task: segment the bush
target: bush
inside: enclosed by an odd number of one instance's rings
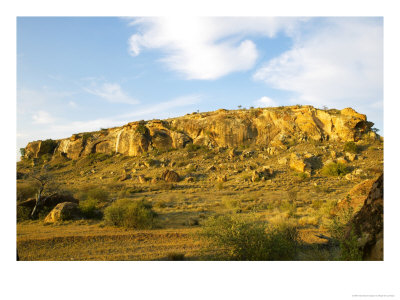
[[[233,199],[229,197],[225,197],[222,199],[222,203],[226,208],[231,209],[235,209],[240,208],[240,204],[241,204],[239,199]]]
[[[17,215],[17,222],[23,221],[25,220],[29,220],[30,218],[31,208],[22,206],[17,206],[17,211],[16,209]]]
[[[307,173],[303,172],[293,172],[293,175],[297,177],[299,179],[297,180],[303,181],[309,178],[309,175]]]
[[[103,203],[108,201],[109,197],[109,192],[100,188],[96,188],[95,186],[89,186],[82,189],[82,190],[75,194],[75,197],[81,201],[93,200],[92,201],[92,202],[96,202],[96,206],[99,203]]]
[[[111,154],[101,153],[90,153],[86,158],[89,164],[92,164],[97,162],[101,162],[106,160],[112,157],[112,155]]]
[[[185,149],[189,152],[193,152],[199,150],[201,147],[202,146],[198,145],[190,143],[191,144],[186,144]]]
[[[102,218],[102,214],[100,210],[98,208],[98,201],[95,199],[89,198],[88,200],[80,201],[79,204],[79,208],[84,218],[89,219],[100,219]]]
[[[295,216],[297,211],[297,207],[295,203],[294,202],[284,201],[286,202],[282,202],[279,208],[281,212],[287,212],[289,217],[293,217]]]
[[[346,152],[357,153],[355,154],[359,153],[360,150],[358,145],[353,142],[346,142],[344,146],[344,151]]]
[[[151,204],[144,200],[138,200],[134,201],[127,199],[120,199],[115,202],[104,210],[104,217],[107,222],[115,226],[119,226],[129,228],[143,229],[148,228],[152,228],[154,224],[154,219],[157,215],[152,209]]]
[[[349,223],[353,217],[354,213],[353,208],[349,205],[351,197],[347,196],[346,200],[348,204],[346,207],[341,209],[332,219],[328,227],[330,233],[333,239],[339,243],[340,247],[340,260],[362,260],[362,252],[358,246],[357,236],[355,235],[353,229],[347,238],[345,234]]]
[[[99,188],[95,188],[88,191],[87,196],[87,198],[92,200],[96,200],[99,202],[105,202],[108,200],[109,196],[109,192],[105,190]]]
[[[222,216],[209,218],[205,223],[200,233],[201,238],[206,239],[209,249],[215,251],[219,258],[233,260],[294,260],[298,251],[298,233],[295,227],[283,224],[275,226],[267,226],[266,223],[255,220],[247,220],[237,215],[224,215]]]
[[[143,135],[147,135],[148,134],[148,130],[146,126],[142,124],[139,124],[136,129],[136,132]]]
[[[322,172],[323,175],[332,176],[343,176],[350,172],[350,171],[346,165],[342,163],[331,163],[323,167]]]

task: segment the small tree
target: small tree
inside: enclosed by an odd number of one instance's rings
[[[44,170],[33,172],[28,176],[33,179],[37,184],[36,202],[34,207],[30,215],[31,219],[36,219],[43,208],[45,200],[48,197],[54,195],[59,188],[57,184],[56,185],[54,181],[54,177],[45,171]],[[45,196],[46,193],[46,198]]]
[[[23,158],[25,155],[25,148],[20,148],[20,153]]]
[[[380,130],[377,128],[371,128],[372,131],[377,134]]]

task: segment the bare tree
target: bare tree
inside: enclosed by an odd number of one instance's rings
[[[36,202],[30,216],[32,219],[36,219],[39,213],[42,209],[44,205],[46,198],[50,197],[56,194],[58,189],[58,185],[56,184],[53,176],[48,173],[46,168],[43,168],[42,170],[31,173],[29,177],[35,180],[38,184],[36,196]]]

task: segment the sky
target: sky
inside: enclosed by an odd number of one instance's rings
[[[55,139],[68,137],[75,133],[123,125],[132,121],[175,117],[196,111],[211,111],[221,108],[230,109],[302,104],[339,109],[350,107],[367,116],[383,136],[383,17],[328,17],[324,18],[280,17],[161,17],[157,18],[143,17],[17,17],[17,152],[30,141],[50,138]]]

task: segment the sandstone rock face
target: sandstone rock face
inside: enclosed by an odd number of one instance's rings
[[[137,177],[139,182],[142,183],[146,183],[147,181],[144,175],[138,175],[138,177]]]
[[[300,172],[310,173],[311,175],[311,167],[308,162],[303,159],[298,153],[292,153],[290,160],[289,166],[294,170]]]
[[[372,179],[368,179],[354,186],[349,192],[347,197],[343,199],[339,200],[336,206],[335,210],[346,209],[352,206],[352,208],[355,214],[356,213],[360,210],[364,203],[373,185],[376,180]]]
[[[226,175],[222,175],[217,177],[217,182],[222,182],[220,183],[225,182],[227,181],[227,176]]]
[[[354,230],[358,238],[358,243],[363,252],[363,260],[383,260],[383,173],[373,184],[371,189],[362,207],[349,224],[347,234],[348,236],[352,230]]]
[[[44,222],[49,223],[50,223],[67,220],[75,219],[79,219],[80,217],[80,213],[77,204],[72,202],[65,202],[57,204],[57,205],[46,217],[44,221]]]
[[[281,149],[287,149],[286,143],[292,141],[323,140],[354,141],[358,140],[362,134],[371,132],[372,123],[367,121],[365,115],[360,114],[349,108],[341,110],[322,110],[309,106],[291,106],[279,108],[260,108],[256,109],[231,111],[225,110],[196,114],[192,114],[181,117],[164,120],[158,120],[131,122],[121,127],[106,129],[100,131],[75,134],[69,138],[54,141],[54,145],[46,141],[37,141],[29,143],[25,149],[25,158],[36,158],[46,153],[63,155],[71,159],[76,159],[92,153],[119,153],[130,156],[137,156],[152,149],[165,150],[173,148],[183,148],[190,143],[216,148],[233,148],[245,145],[255,145],[264,146],[274,153]]]

